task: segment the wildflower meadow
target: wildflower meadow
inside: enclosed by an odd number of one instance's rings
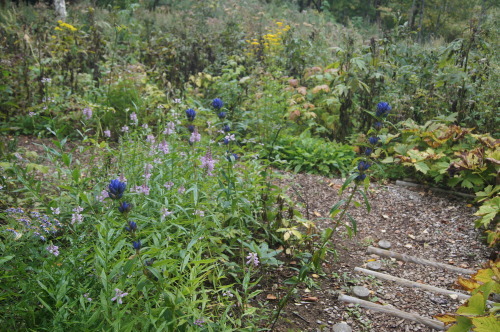
[[[355,4],[340,8],[342,1],[266,1],[250,0],[168,1],[84,0],[66,3],[67,17],[60,17],[49,3],[20,3],[7,0],[0,3],[0,317],[1,331],[287,331],[283,312],[293,312],[299,290],[321,288],[318,278],[325,276],[326,259],[337,260],[345,241],[358,241],[358,220],[350,214],[353,209],[372,210],[373,184],[407,179],[471,196],[470,204],[476,208],[469,216],[492,254],[498,249],[500,230],[498,225],[500,152],[498,100],[498,6],[476,1],[459,10],[459,1],[449,1],[453,8],[434,25],[439,7],[435,0],[420,18],[410,13],[411,1],[380,1],[377,8]],[[327,207],[326,226],[310,220],[306,199],[294,201],[286,191],[292,187],[284,175],[290,172],[313,174],[343,181],[335,190],[338,202]],[[478,311],[459,310],[452,323],[478,327],[482,319],[492,320],[496,309],[484,306]],[[491,275],[476,286],[477,301],[487,303],[490,293],[498,293],[498,264],[492,259]]]

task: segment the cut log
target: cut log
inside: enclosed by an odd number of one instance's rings
[[[455,266],[428,260],[421,258],[403,254],[397,253],[392,251],[386,250],[381,249],[370,246],[367,250],[368,253],[377,255],[385,257],[389,257],[397,259],[402,261],[409,262],[417,264],[426,265],[444,269],[455,272],[465,274],[474,274],[475,271],[467,269],[460,268]]]
[[[476,196],[469,194],[453,191],[446,190],[441,188],[429,187],[428,185],[424,185],[416,183],[404,181],[397,180],[395,184],[401,186],[414,187],[429,190],[436,192],[448,194],[457,196],[469,199],[473,199],[477,197]]]
[[[361,307],[376,311],[385,313],[389,315],[394,316],[419,323],[427,326],[437,330],[445,330],[445,325],[440,321],[420,316],[416,314],[409,313],[396,309],[392,307],[386,306],[381,305],[353,297],[345,295],[339,296],[339,300],[344,302],[356,304],[360,305]]]
[[[451,291],[446,289],[440,288],[433,286],[419,283],[405,279],[382,273],[358,267],[353,270],[359,272],[377,277],[377,278],[385,280],[392,281],[404,286],[411,287],[419,288],[437,293],[449,295],[456,295],[458,299],[462,300],[466,300],[471,296],[459,292]]]

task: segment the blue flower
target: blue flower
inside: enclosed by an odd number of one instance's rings
[[[128,221],[128,226],[125,227],[126,230],[132,233],[136,231],[137,229],[137,225],[136,223],[132,221]]]
[[[231,127],[230,129],[229,125],[225,125],[223,128],[223,131],[226,132],[226,133],[231,131]]]
[[[216,98],[212,100],[212,105],[216,110],[217,108],[217,110],[222,108],[224,104],[222,100],[220,98]]]
[[[220,118],[221,120],[225,118],[227,114],[226,112],[222,112],[218,113],[219,120]]]
[[[358,164],[358,170],[361,172],[366,170],[372,165],[369,163],[364,161],[360,161]]]
[[[364,173],[359,175],[355,178],[355,181],[359,182],[363,181],[366,177],[366,173],[365,175]]]
[[[186,115],[189,121],[193,121],[196,115],[196,111],[195,110],[190,108],[191,109],[186,110]]]
[[[373,136],[369,138],[369,143],[373,145],[377,144],[378,140],[379,142],[379,137],[377,137]]]
[[[375,122],[374,124],[374,128],[378,130],[380,130],[383,126],[384,125],[380,122]]]
[[[229,140],[226,136],[226,138],[224,138],[223,143],[224,145],[228,145],[229,144]]]
[[[141,249],[142,245],[140,240],[136,241],[133,241],[133,247],[138,253],[140,249]]]
[[[369,156],[371,155],[373,151],[372,148],[366,148],[364,154],[365,152],[365,155]]]
[[[195,126],[193,125],[189,125],[187,128],[190,133],[193,133],[195,129]]]
[[[227,158],[227,160],[231,162],[233,161],[237,161],[239,158],[239,156],[235,153],[229,153],[226,158]]]
[[[114,179],[113,181],[112,179],[108,187],[108,193],[110,198],[115,199],[120,199],[123,195],[124,192],[126,188],[126,183],[122,182],[118,179]]]
[[[132,206],[132,205],[126,202],[121,202],[120,207],[119,205],[118,210],[122,213],[127,213],[131,210]]]
[[[381,102],[377,104],[377,108],[376,115],[377,116],[379,117],[387,115],[392,109],[390,105],[386,102]]]

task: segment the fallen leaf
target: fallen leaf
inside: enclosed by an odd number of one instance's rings
[[[314,278],[319,278],[319,275],[315,274],[310,275]]]
[[[378,260],[376,259],[370,259],[365,262],[370,262]]]
[[[407,248],[412,248],[412,245],[411,244],[407,244],[403,246]]]
[[[323,216],[317,211],[314,211],[313,214],[318,217],[319,217]]]
[[[450,294],[449,297],[455,300],[459,297],[458,296],[457,294]]]
[[[412,238],[410,239],[415,239],[415,236],[411,234],[408,234],[408,237]]]
[[[387,215],[383,215],[381,216],[385,219],[388,219],[390,217]]]
[[[277,300],[277,297],[271,294],[268,294],[266,297],[267,300]]]

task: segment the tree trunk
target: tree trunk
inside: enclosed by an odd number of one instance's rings
[[[63,20],[66,18],[67,14],[65,2],[65,0],[54,0],[54,7],[57,14],[59,18]]]
[[[419,23],[418,40],[420,42],[422,42],[422,25],[424,12],[425,0],[421,0],[421,2],[419,14]]]

